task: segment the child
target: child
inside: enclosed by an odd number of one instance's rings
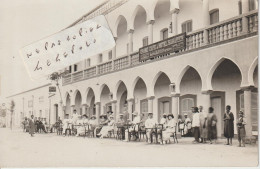
[[[238,132],[238,136],[239,146],[237,147],[241,147],[241,139],[242,141],[242,147],[245,147],[245,133],[246,135],[245,130],[245,123],[246,125],[245,118],[243,116],[243,111],[240,110],[239,114],[239,118],[237,122]]]

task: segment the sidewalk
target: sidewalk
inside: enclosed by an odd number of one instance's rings
[[[112,139],[85,138],[81,137],[69,137],[57,136],[56,133],[46,134],[36,134],[35,137],[30,137],[29,133],[24,133],[20,130],[0,129],[0,167],[91,167],[95,166],[102,167],[128,167],[143,166],[150,167],[154,166],[158,167],[161,166],[166,167],[189,166],[189,167],[196,166],[256,166],[258,163],[258,145],[247,145],[241,148],[237,147],[238,142],[235,139],[232,146],[224,145],[226,139],[220,139],[217,144],[192,144],[193,138],[185,138],[179,139],[179,144],[173,144],[162,145],[148,144],[145,142],[124,142],[120,140]]]

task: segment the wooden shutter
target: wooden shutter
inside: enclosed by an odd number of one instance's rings
[[[192,30],[192,21],[188,21],[187,24],[187,32],[191,32]]]
[[[112,58],[112,51],[109,51],[109,60],[113,59]]]

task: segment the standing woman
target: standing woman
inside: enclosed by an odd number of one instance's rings
[[[29,133],[33,138],[35,131],[35,126],[34,121],[34,117],[35,116],[31,115],[31,119],[29,119]]]
[[[232,112],[230,112],[231,108],[231,106],[227,105],[226,108],[226,113],[224,115],[224,135],[227,139],[227,144],[225,145],[232,145],[232,139],[234,136],[234,116]],[[230,139],[230,143],[229,141]]]
[[[214,112],[214,108],[210,107],[209,108],[209,112],[207,116],[207,120],[208,118],[207,122],[208,134],[208,138],[210,142],[210,144],[212,144],[212,140],[216,140],[215,141],[216,144],[217,136],[217,128],[216,124],[217,122],[217,118]]]

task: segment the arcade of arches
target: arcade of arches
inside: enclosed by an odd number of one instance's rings
[[[240,88],[242,79],[240,70],[236,64],[230,60],[226,59],[222,59],[218,64],[214,70],[211,79],[212,90],[202,92],[202,80],[200,75],[196,69],[192,67],[187,67],[185,72],[181,78],[180,83],[180,93],[175,93],[174,85],[167,74],[167,72],[159,72],[154,79],[153,87],[147,84],[150,84],[140,77],[136,77],[132,83],[132,89],[124,82],[120,80],[117,84],[117,89],[113,90],[114,85],[111,87],[105,84],[101,85],[100,95],[93,90],[90,85],[84,99],[82,94],[84,91],[77,90],[74,94],[75,96],[74,105],[71,105],[72,101],[71,93],[66,95],[66,105],[64,108],[66,114],[71,114],[72,109],[76,109],[79,114],[86,114],[89,116],[96,115],[98,119],[100,114],[103,114],[110,110],[114,112],[115,119],[118,118],[119,113],[124,113],[126,119],[132,120],[132,113],[136,111],[141,114],[142,118],[147,119],[147,112],[152,112],[155,118],[159,121],[163,113],[173,113],[176,119],[180,114],[182,117],[185,112],[192,119],[191,107],[203,105],[205,112],[209,106],[213,106],[218,119],[217,128],[219,137],[223,136],[223,118],[226,105],[231,105],[231,110],[234,114],[236,119],[239,110],[248,111],[252,114],[246,114],[247,122],[253,125],[247,125],[247,130],[251,130],[253,135],[257,132],[258,106],[258,84],[257,80],[258,72],[258,66],[256,65],[253,71],[253,77],[254,85],[246,88]],[[149,89],[153,90],[154,96],[148,96]],[[100,102],[95,101],[97,97],[100,97]],[[85,98],[85,103],[87,104],[82,104]],[[131,98],[128,96],[134,96]]]

